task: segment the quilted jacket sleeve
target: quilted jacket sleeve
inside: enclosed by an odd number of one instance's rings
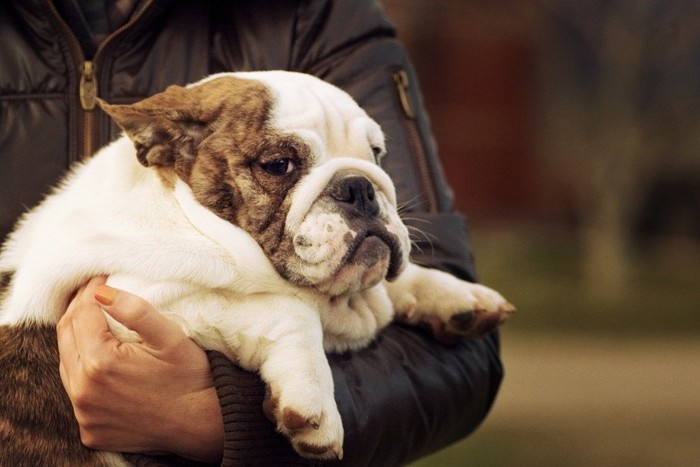
[[[383,466],[402,465],[443,447],[469,434],[483,419],[492,403],[501,379],[497,335],[478,341],[463,341],[449,348],[437,344],[428,336],[396,324],[385,330],[376,342],[360,352],[330,356],[335,385],[336,398],[345,428],[344,460],[327,465],[350,466]],[[226,431],[226,446],[222,465],[230,466],[241,465],[271,466],[290,465],[326,465],[302,459],[294,453],[289,443],[274,431],[273,426],[260,411],[265,391],[257,375],[240,370],[221,354],[210,352],[209,357],[221,402]]]

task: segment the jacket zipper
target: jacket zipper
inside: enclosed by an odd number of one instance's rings
[[[96,132],[98,121],[98,115],[95,111],[99,91],[98,84],[98,67],[99,59],[109,41],[138,21],[149,8],[154,0],[147,0],[130,21],[116,30],[106,38],[98,48],[92,60],[86,59],[81,46],[76,36],[55,7],[52,1],[48,0],[45,3],[58,22],[69,42],[70,54],[75,60],[76,69],[80,70],[80,76],[78,82],[78,99],[81,109],[76,111],[76,124],[79,128],[82,124],[83,134],[77,134],[77,145],[75,152],[81,160],[90,157],[97,149],[100,142]],[[69,162],[73,162],[72,150]]]
[[[84,131],[85,139],[83,147],[83,158],[89,157],[97,151],[102,143],[96,132],[99,121],[98,120],[99,115],[95,110],[99,90],[97,72],[100,59],[108,45],[114,38],[130,28],[133,24],[137,23],[147,10],[151,7],[153,0],[146,0],[139,8],[129,21],[118,28],[106,37],[98,47],[92,60],[84,60],[83,65],[79,91],[81,106],[84,112]]]
[[[423,193],[425,193],[428,212],[438,212],[438,204],[434,180],[429,164],[424,144],[417,121],[410,90],[411,84],[408,73],[403,69],[399,69],[393,73],[393,79],[397,90],[400,103],[404,114],[403,125],[409,140],[410,148],[416,159],[420,181],[422,185]]]
[[[95,74],[95,69],[94,62],[90,60],[84,60],[79,85],[79,96],[81,107],[83,111],[83,141],[81,158],[84,159],[90,156],[94,151],[94,141],[95,137],[94,133],[96,124],[96,115],[94,111],[98,92],[97,80]]]
[[[97,83],[95,78],[95,74],[93,62],[89,60],[85,60],[83,66],[79,88],[79,95],[82,109],[86,111],[90,111],[94,109],[96,103],[97,93]]]

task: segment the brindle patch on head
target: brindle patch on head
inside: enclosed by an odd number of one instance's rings
[[[289,134],[284,135],[277,133],[270,120],[273,110],[273,100],[268,88],[260,82],[226,77],[218,79],[200,86],[218,85],[209,91],[218,93],[220,108],[215,120],[209,123],[209,134],[198,147],[196,158],[188,177],[184,180],[190,185],[197,200],[220,217],[244,229],[258,242],[274,264],[281,272],[283,259],[291,250],[289,240],[284,237],[284,225],[290,201],[288,196],[293,186],[309,169],[310,148],[299,138]]]
[[[280,134],[271,122],[274,111],[274,99],[268,87],[260,81],[230,76],[222,76],[187,88],[172,86],[163,92],[132,105],[101,105],[128,134],[136,146],[138,159],[143,165],[157,167],[166,182],[174,175],[186,182],[199,202],[220,217],[246,230],[261,246],[280,271],[283,256],[293,250],[284,238],[284,223],[289,206],[288,195],[292,187],[308,170],[310,149],[301,139],[291,134]]]

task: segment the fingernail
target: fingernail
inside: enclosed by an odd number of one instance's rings
[[[112,305],[114,297],[116,296],[117,290],[113,288],[106,285],[101,285],[97,287],[95,294],[95,298],[99,303],[107,306]]]

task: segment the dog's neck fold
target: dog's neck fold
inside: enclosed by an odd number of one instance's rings
[[[273,284],[277,284],[283,288],[286,282],[276,271],[262,249],[252,237],[242,229],[222,219],[197,202],[189,186],[182,179],[176,178],[173,193],[185,216],[192,226],[203,235],[220,246],[229,253],[232,261],[235,260],[239,278],[247,278],[246,282],[250,282],[253,287],[256,281],[260,281],[261,291],[268,291]],[[248,292],[255,293],[254,289]]]

